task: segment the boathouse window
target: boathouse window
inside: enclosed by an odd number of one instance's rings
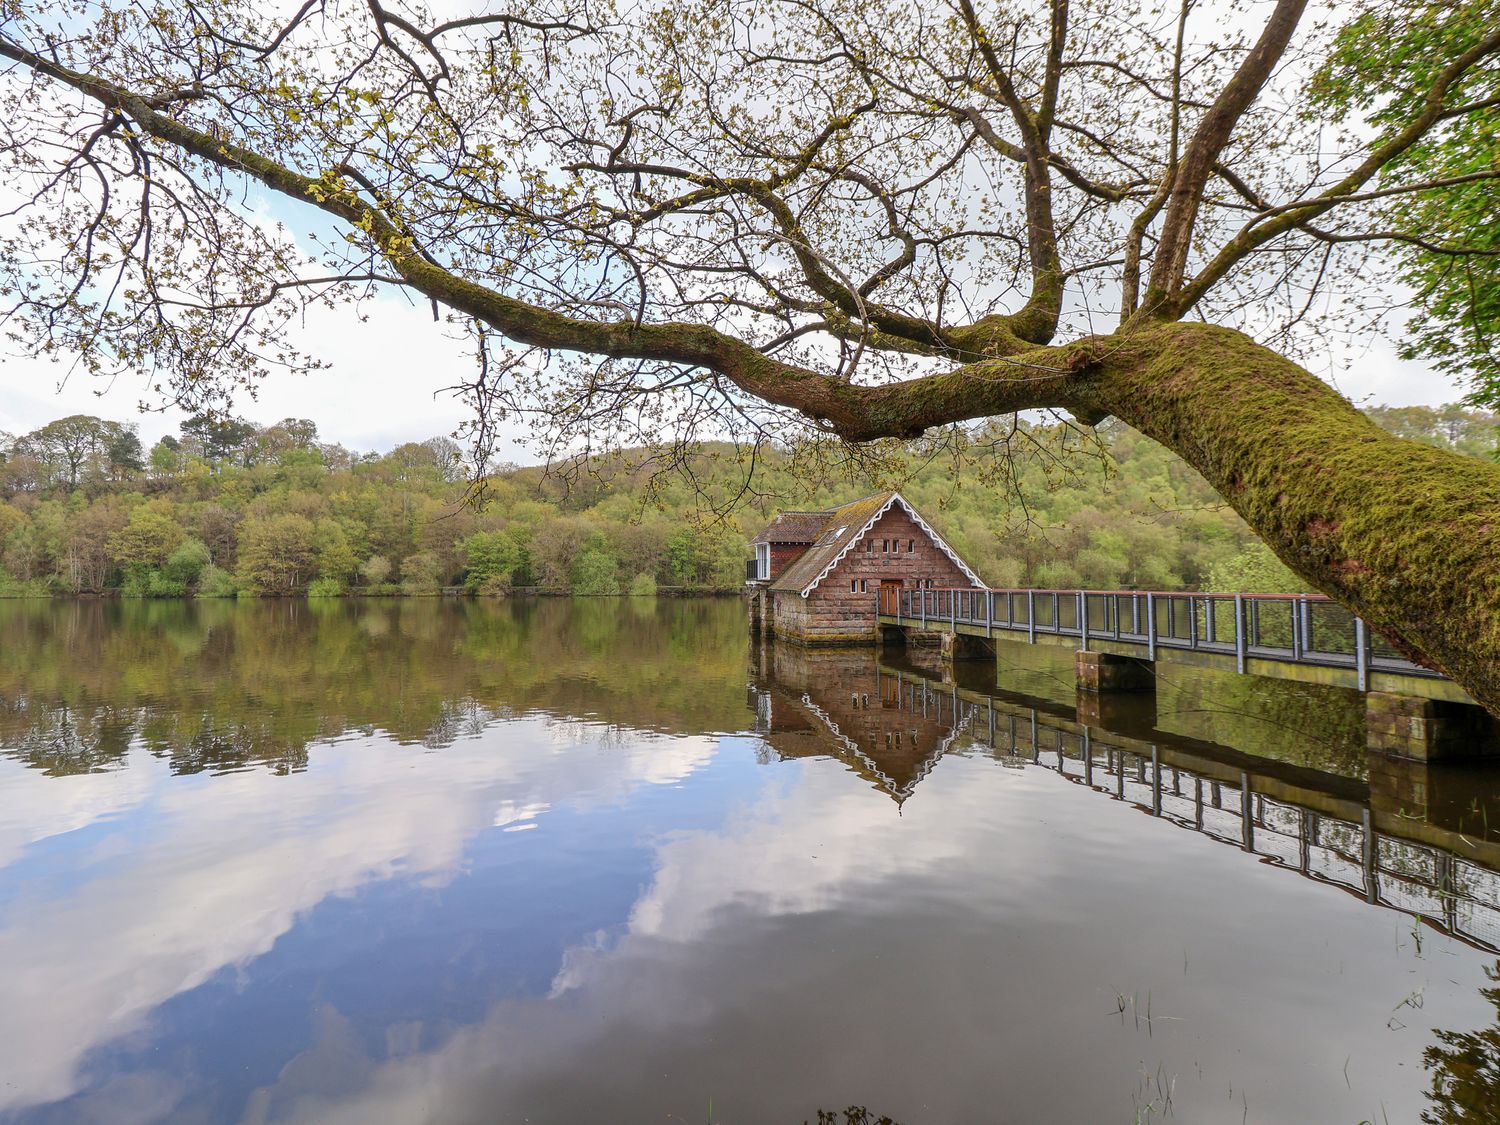
[[[760,581],[769,579],[770,563],[770,543],[758,543],[755,545],[756,551],[757,577]]]
[[[851,592],[857,592],[857,580],[851,579]]]
[[[907,549],[908,553],[914,552],[914,539],[909,539]]]

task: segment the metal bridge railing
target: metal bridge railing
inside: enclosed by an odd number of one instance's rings
[[[1250,658],[1355,670],[1360,688],[1367,688],[1371,670],[1441,679],[1441,674],[1409,661],[1372,634],[1363,621],[1324,596],[1027,589],[905,589],[884,591],[878,612],[928,625],[969,626],[995,633],[1023,634],[1033,643],[1038,635],[1077,637],[1085,650],[1093,639],[1141,646],[1147,659],[1154,659],[1158,647],[1211,652],[1235,657],[1241,672]]]

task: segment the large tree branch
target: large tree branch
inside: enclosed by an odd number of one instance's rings
[[[1009,109],[1021,138],[1021,149],[1025,156],[1023,189],[1031,270],[1031,291],[1025,306],[1010,319],[1013,332],[1022,339],[1038,343],[1049,343],[1056,331],[1061,313],[1064,277],[1060,261],[1050,179],[1051,154],[1048,141],[1062,69],[1061,59],[1067,31],[1067,4],[1062,0],[1054,0],[1050,30],[1048,71],[1043,83],[1043,111],[1033,110],[1021,96],[995,51],[988,32],[970,0],[958,0],[964,24],[1005,106]]]
[[[1254,101],[1283,56],[1305,8],[1307,0],[1279,0],[1256,43],[1199,123],[1172,175],[1161,234],[1142,307],[1151,315],[1181,286],[1204,191],[1211,173],[1240,119]]]

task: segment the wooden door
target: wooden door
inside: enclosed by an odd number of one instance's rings
[[[880,583],[879,598],[879,612],[883,615],[899,615],[899,592],[905,583],[900,579],[882,579]]]

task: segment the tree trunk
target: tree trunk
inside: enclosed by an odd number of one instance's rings
[[[1200,472],[1294,572],[1353,611],[1406,655],[1448,675],[1493,714],[1500,715],[1500,464],[1466,457],[1387,434],[1313,374],[1234,330],[1176,323],[1100,340],[1078,401],[1082,407],[1113,415],[1170,448]]]

